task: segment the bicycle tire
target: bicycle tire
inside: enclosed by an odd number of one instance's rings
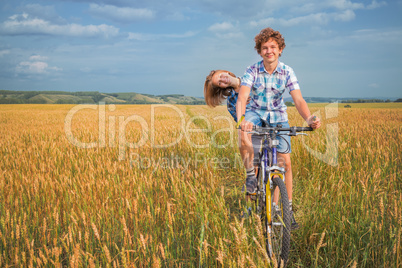
[[[272,196],[271,205],[273,202],[274,196],[274,192],[278,187],[279,191],[279,195],[278,204],[280,208],[279,215],[272,205],[271,216],[271,223],[267,221],[267,217],[265,217],[266,236],[266,245],[268,253],[271,259],[275,258],[279,267],[285,267],[289,256],[290,246],[291,217],[289,202],[286,187],[283,181],[280,177],[273,177],[273,183],[274,187],[272,192]]]

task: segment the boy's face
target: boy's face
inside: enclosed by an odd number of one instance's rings
[[[266,42],[261,44],[261,49],[260,56],[263,58],[264,62],[271,64],[277,62],[281,54],[283,49],[279,49],[279,45],[278,44],[275,40],[271,38]]]

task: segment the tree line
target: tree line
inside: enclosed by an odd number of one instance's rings
[[[386,103],[393,102],[389,99],[385,100],[379,99],[359,99],[355,100],[345,100],[340,103]],[[394,101],[395,102],[402,102],[402,99],[400,98]]]

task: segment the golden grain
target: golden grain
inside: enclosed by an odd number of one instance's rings
[[[93,231],[95,236],[100,243],[100,236],[98,230],[96,226],[93,222],[91,222],[92,228]]]
[[[265,260],[269,265],[270,261],[269,257],[267,253],[267,250],[261,246],[260,242],[258,241],[256,237],[253,237],[253,239],[257,246],[261,254],[264,256]],[[264,240],[265,239],[261,240],[264,241]]]
[[[140,241],[142,245],[144,250],[146,250],[147,241],[145,240],[143,235],[141,233],[140,236]]]
[[[246,258],[249,262],[249,266],[247,267],[257,268],[257,267],[252,259],[247,255]]]
[[[159,243],[159,248],[161,255],[164,261],[166,259],[165,254],[165,250],[162,244],[163,243]]]
[[[112,261],[110,253],[108,247],[105,245],[103,245],[103,248],[107,261],[108,264],[112,263]]]
[[[89,267],[91,268],[95,268],[96,266],[92,257],[90,257],[88,263],[89,261]]]
[[[270,261],[265,250],[265,238],[260,219],[241,221],[236,218],[244,204],[240,190],[244,171],[240,162],[227,168],[221,168],[216,161],[227,158],[234,164],[238,153],[236,140],[237,134],[224,106],[212,110],[204,106],[192,106],[156,107],[154,121],[151,117],[151,106],[116,106],[114,111],[107,111],[105,128],[99,137],[99,106],[80,111],[72,122],[72,135],[82,142],[104,144],[93,148],[79,148],[69,141],[64,129],[64,120],[72,105],[0,105],[0,178],[1,205],[0,210],[0,248],[5,249],[0,255],[0,267],[76,266],[103,267],[107,266],[138,267],[154,266],[173,267],[196,267],[201,259],[204,266],[263,266]],[[401,141],[400,131],[402,119],[402,108],[340,108],[336,118],[326,118],[326,105],[312,105],[314,112],[320,112],[323,123],[322,129],[309,134],[303,141],[298,138],[292,140],[294,183],[296,213],[303,225],[299,233],[292,235],[291,259],[321,267],[357,265],[357,259],[367,261],[366,267],[381,267],[393,264],[400,265],[401,239],[401,207],[402,197],[400,193]],[[154,123],[154,134],[149,128],[147,141],[140,149],[132,145],[143,137],[141,124],[135,121],[128,122],[125,134],[128,144],[124,153],[119,153],[119,123],[134,115],[141,116],[149,126]],[[327,134],[331,124],[339,126],[337,146],[338,152],[336,166],[332,166],[311,155],[307,148],[322,154],[335,152],[336,146],[328,146]],[[294,107],[288,108],[291,125],[303,125]],[[155,148],[151,144],[162,145],[175,141],[181,134],[185,134],[173,147]],[[182,129],[182,117],[185,126],[204,131],[185,133]],[[210,120],[210,127],[204,119],[190,120],[195,114]],[[199,241],[201,225],[206,227],[203,241]],[[214,147],[212,141],[227,146],[223,148]],[[193,145],[209,144],[204,148],[197,148]],[[148,162],[168,159],[159,163]],[[230,129],[219,133],[213,131]],[[387,251],[393,254],[379,254]],[[277,266],[274,258],[271,264]]]

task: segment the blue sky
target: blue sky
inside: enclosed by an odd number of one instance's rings
[[[402,97],[402,0],[385,1],[379,0],[231,0],[200,0],[196,1],[182,0],[108,0],[32,1],[15,0],[0,2],[0,89],[11,90],[45,90],[123,92],[135,92],[153,94],[182,94],[190,96],[203,96],[203,85],[206,75],[213,69],[228,69],[240,77],[247,67],[261,59],[254,49],[254,37],[262,28],[271,27],[280,31],[285,37],[286,47],[280,60],[294,69],[301,85],[303,97],[360,97],[371,98],[380,97],[393,98]]]

